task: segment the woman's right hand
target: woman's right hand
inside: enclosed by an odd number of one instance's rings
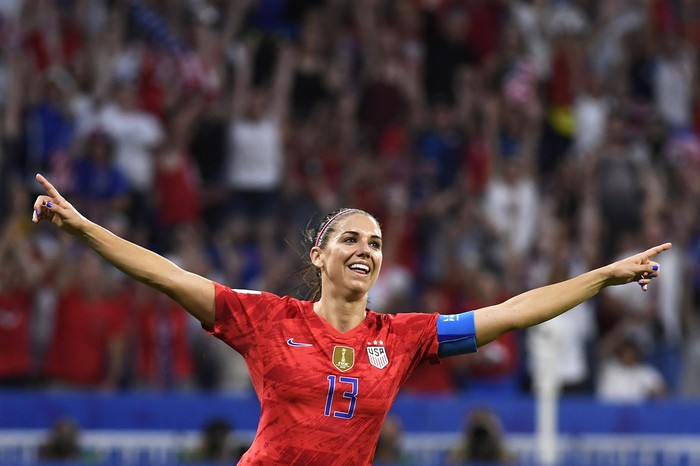
[[[43,219],[49,221],[63,230],[73,235],[77,235],[81,233],[89,221],[83,216],[65,199],[60,194],[52,184],[41,174],[37,174],[36,179],[43,187],[47,194],[38,196],[33,207],[32,222],[37,223]]]

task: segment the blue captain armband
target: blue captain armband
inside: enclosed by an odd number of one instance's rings
[[[450,315],[440,315],[437,320],[438,352],[438,357],[445,357],[468,353],[477,352],[476,333],[474,319],[474,311],[470,311],[465,313]]]

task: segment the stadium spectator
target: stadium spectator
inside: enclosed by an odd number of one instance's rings
[[[322,107],[326,105],[333,86],[331,68],[325,58],[328,52],[329,43],[323,39],[329,32],[327,24],[323,24],[324,18],[320,9],[314,9],[304,16],[300,25],[297,50],[297,57],[294,61],[294,67],[290,98],[290,119],[295,122],[302,123],[309,119],[316,120],[318,113],[324,111]]]
[[[419,75],[420,69],[417,65],[417,58],[402,41],[394,25],[381,17],[378,9],[372,8],[371,1],[361,0],[353,4],[354,19],[357,24],[364,66],[359,76],[362,84],[357,93],[357,129],[362,145],[373,151],[377,149],[379,143],[386,135],[387,131],[405,123],[410,115],[407,111],[411,103],[419,104],[421,95]],[[366,208],[370,206],[359,206]]]
[[[242,455],[247,450],[247,446],[236,438],[234,430],[230,422],[224,418],[213,418],[208,420],[202,430],[200,443],[196,448],[191,451],[186,451],[181,454],[181,461],[185,463],[209,464],[213,465],[222,464],[232,464],[238,461]]]
[[[423,45],[425,52],[424,67],[425,73],[423,81],[426,95],[430,98],[440,95],[445,95],[450,99],[454,94],[455,77],[461,68],[475,65],[478,60],[477,52],[473,49],[473,45],[465,39],[465,32],[470,21],[466,6],[459,4],[449,5],[448,2],[424,2],[424,6],[419,10],[422,19]]]
[[[82,447],[81,431],[80,427],[76,420],[66,417],[62,417],[55,421],[55,422],[43,443],[38,446],[38,456],[40,460],[52,463],[57,462],[62,464],[67,463],[71,464],[75,463],[84,464],[99,463],[98,455],[94,452]]]
[[[76,197],[76,202],[87,214],[97,218],[107,219],[108,214],[121,213],[126,213],[129,205],[129,184],[125,175],[114,163],[114,142],[108,134],[99,130],[95,130],[86,137],[84,148],[73,164],[72,173],[72,191]]]
[[[589,302],[585,302],[563,315],[544,323],[539,329],[551,336],[556,348],[557,357],[551,364],[562,393],[589,393],[593,388],[595,358],[590,355],[592,345],[598,336],[598,329],[595,313],[595,305]],[[542,233],[538,241],[538,255],[531,263],[526,277],[531,287],[549,282],[563,280],[576,275],[585,270],[590,259],[586,257],[586,249],[585,242],[569,221],[555,218],[555,208],[551,206],[544,209],[541,217]],[[526,342],[526,354],[536,354],[537,336],[528,331]],[[534,364],[529,364],[527,370],[533,375]]]
[[[265,247],[271,247],[274,242],[275,219],[279,212],[279,204],[285,166],[283,128],[287,115],[290,83],[291,79],[292,49],[287,45],[262,42],[256,46],[240,45],[235,62],[235,87],[231,104],[226,165],[226,182],[229,189],[231,223],[237,224],[245,231],[249,230]],[[276,53],[278,58],[272,77],[265,76],[269,81],[255,82],[255,58],[270,52],[269,47]]]
[[[446,361],[441,364],[424,364],[417,367],[403,385],[402,390],[404,393],[430,395],[447,395],[457,393],[458,386],[451,368],[453,361]],[[439,309],[453,309],[449,291],[438,283],[426,283],[421,294],[421,302],[419,307],[427,312]],[[457,356],[458,360],[463,357]]]
[[[3,224],[4,228],[0,232],[0,313],[0,352],[3,356],[0,362],[0,386],[16,387],[29,386],[36,381],[36,363],[37,355],[34,350],[32,325],[34,321],[34,310],[36,295],[33,291],[41,282],[47,270],[46,262],[31,245],[26,220],[20,213],[27,203],[27,193],[19,183],[15,182],[11,188],[10,205],[10,214]]]
[[[375,466],[390,466],[413,465],[417,464],[416,459],[409,454],[405,452],[402,423],[398,417],[390,415],[385,419],[380,432],[378,441],[372,464]]]
[[[25,130],[26,138],[26,145],[25,152],[26,156],[25,169],[29,172],[40,170],[44,170],[53,174],[62,186],[69,186],[70,165],[69,156],[76,128],[68,105],[70,90],[70,83],[65,82],[71,79],[64,69],[56,69],[43,75],[38,78],[41,94],[36,97],[37,101],[27,109]]]
[[[667,385],[661,373],[652,365],[645,361],[642,345],[645,344],[635,335],[634,330],[620,329],[620,331],[612,333],[601,343],[600,354],[601,359],[596,390],[596,395],[598,399],[605,402],[628,403],[640,403],[651,400],[664,398],[667,394]]]
[[[509,451],[500,420],[495,413],[486,407],[473,408],[467,415],[463,432],[458,445],[451,451],[446,459],[446,463],[450,465],[466,465],[470,464],[487,465],[496,465],[515,464],[515,459]]]
[[[141,285],[137,285],[137,288],[132,291],[133,299],[130,306],[132,316],[130,316],[129,341],[130,358],[134,360],[134,384],[137,388],[156,390],[166,390],[192,388],[194,380],[194,362],[190,342],[189,320],[179,305],[161,294]]]
[[[658,47],[652,79],[654,100],[656,111],[665,124],[671,129],[688,128],[692,122],[693,88],[697,81],[697,60],[692,57],[698,52],[693,51],[687,43],[683,40],[681,32],[670,27],[661,30],[657,41]]]
[[[24,80],[27,74],[27,66],[20,53],[15,49],[8,47],[8,51],[0,62],[0,73],[3,90],[7,94],[0,103],[0,148],[2,155],[0,159],[0,194],[8,199],[11,195],[11,187],[18,180],[22,180],[26,174],[26,165],[24,145],[24,135],[26,123],[23,118],[26,110],[26,90],[24,84]]]
[[[639,300],[632,292],[633,290],[626,288],[610,289],[602,293],[597,317],[600,330],[602,336],[618,331],[622,328],[631,329],[635,332],[648,356],[656,350],[656,339],[655,335],[659,326],[659,306],[658,299]],[[623,257],[625,253],[634,249],[642,241],[631,234],[626,234],[620,238],[620,248],[615,257]]]
[[[605,141],[598,151],[590,156],[586,164],[587,174],[586,184],[592,188],[596,194],[596,207],[602,228],[600,250],[604,257],[612,257],[625,246],[620,243],[624,235],[633,235],[643,227],[644,217],[654,197],[648,191],[653,184],[654,171],[649,162],[648,148],[644,141],[632,132],[632,123],[628,114],[622,109],[613,109],[608,115]]]
[[[191,139],[194,122],[201,113],[203,105],[201,96],[195,96],[173,105],[165,119],[165,139],[154,151],[155,163],[154,175],[155,201],[154,223],[159,250],[168,250],[172,246],[172,230],[179,226],[198,226],[203,224],[202,207],[202,191],[198,173],[188,149],[188,143]]]
[[[455,357],[449,361],[456,382],[462,391],[473,393],[476,397],[483,393],[498,393],[505,394],[517,392],[522,361],[521,339],[522,335],[516,332],[511,332],[502,336],[480,349],[478,353],[468,356]],[[467,272],[466,275],[470,277],[464,285],[466,297],[461,308],[468,309],[476,309],[497,303],[505,300],[507,296],[503,287],[501,276],[491,271],[484,270],[476,274]]]
[[[111,94],[95,116],[94,127],[107,133],[114,141],[114,160],[116,167],[127,176],[130,197],[129,214],[134,223],[147,226],[153,208],[149,194],[154,185],[155,161],[153,151],[163,141],[164,131],[161,123],[154,115],[141,110],[135,82],[124,78],[119,79],[115,77],[111,89]]]
[[[125,354],[124,328],[126,318],[120,298],[120,290],[114,276],[106,271],[102,260],[72,242],[62,242],[64,250],[53,259],[54,264],[61,263],[61,273],[55,275],[55,285],[57,292],[52,333],[43,363],[41,374],[50,386],[61,388],[86,388],[112,390],[118,388],[124,372]]]

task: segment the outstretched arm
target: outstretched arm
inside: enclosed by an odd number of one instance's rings
[[[121,238],[84,217],[66,200],[59,193],[51,183],[38,173],[36,178],[48,194],[38,196],[35,202],[32,221],[37,223],[41,220],[47,220],[70,234],[80,238],[105,259],[117,268],[131,277],[165,293],[176,301],[208,328],[213,327],[215,315],[215,296],[214,285],[210,280],[182,269],[167,259],[149,250]]]
[[[552,319],[594,296],[607,286],[616,285],[637,281],[645,292],[652,278],[658,276],[660,271],[659,264],[650,259],[671,247],[671,243],[666,243],[651,248],[645,251],[562,282],[534,289],[518,295],[500,304],[479,309],[474,312],[474,324],[476,331],[477,345],[481,346],[490,342],[509,331],[530,327]]]

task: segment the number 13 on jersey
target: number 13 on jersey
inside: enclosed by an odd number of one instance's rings
[[[356,406],[358,390],[358,379],[353,377],[330,375],[327,377],[328,383],[328,390],[324,413],[325,416],[331,416],[343,419],[352,419]],[[334,394],[337,390],[342,393],[343,398],[349,400],[345,411],[341,410],[345,406],[338,406],[336,410],[333,409]]]

